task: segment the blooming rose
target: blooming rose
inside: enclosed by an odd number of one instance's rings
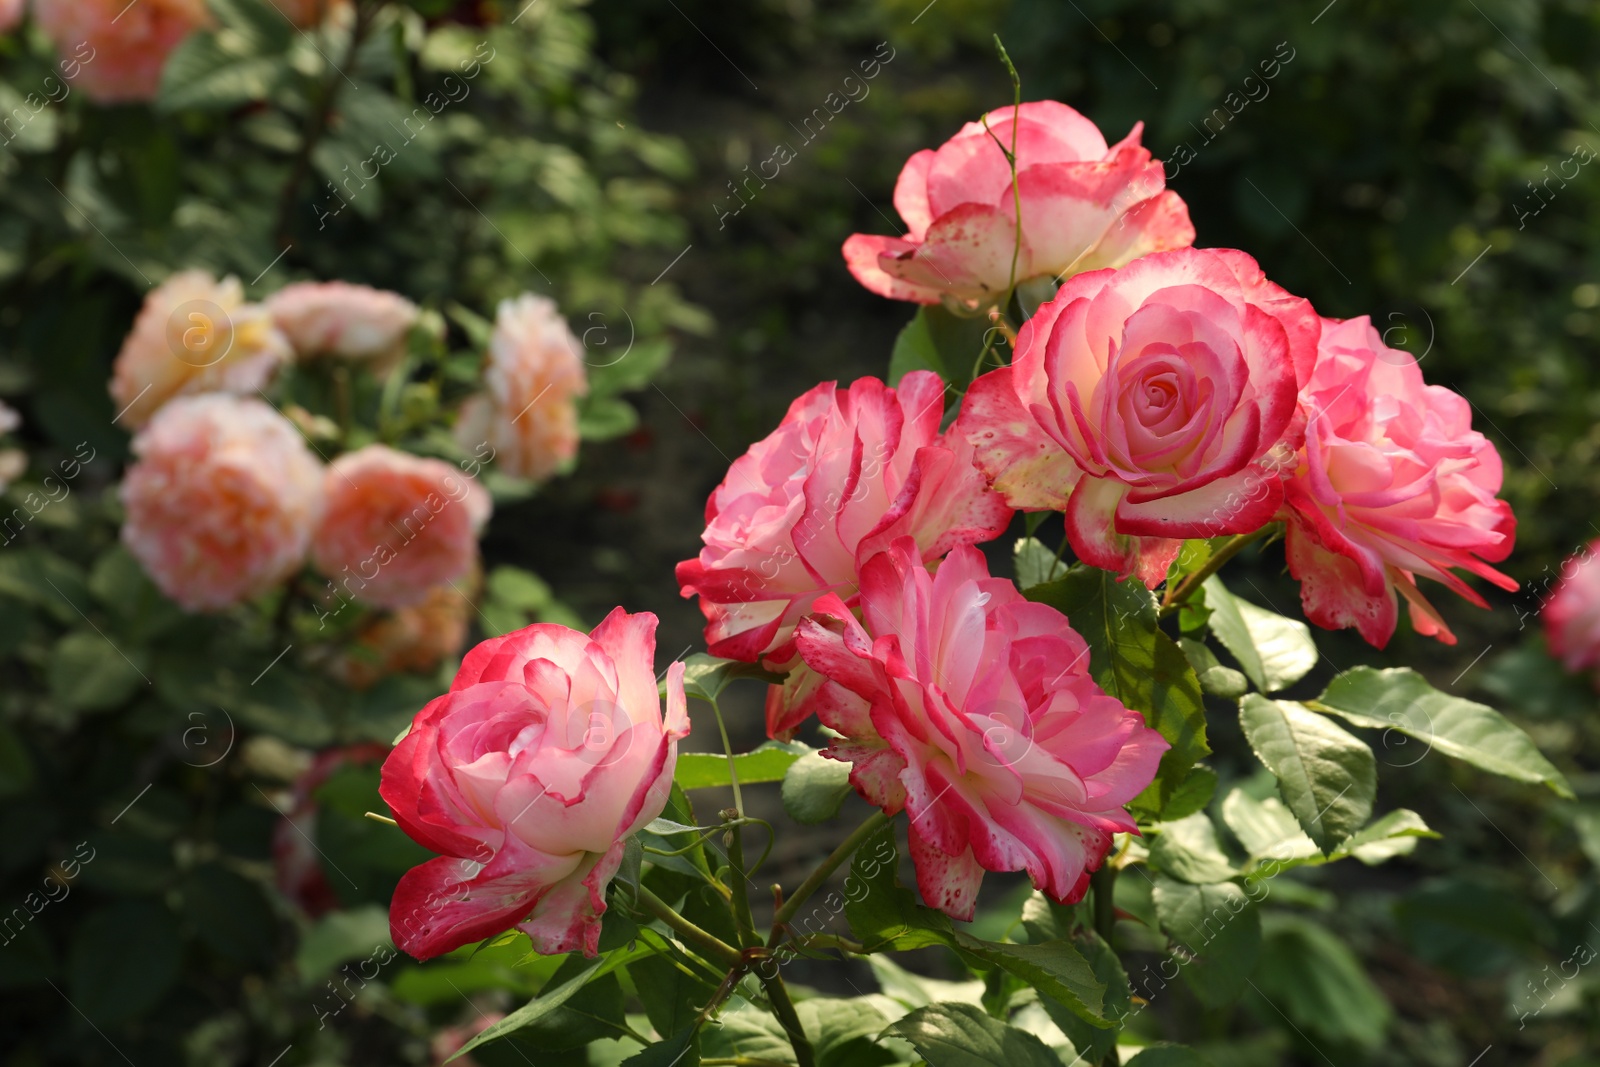
[[[156,410],[176,396],[211,392],[254,393],[266,385],[281,364],[292,358],[290,343],[274,326],[264,307],[244,303],[242,285],[232,275],[219,282],[203,270],[176,273],[147,295],[142,308],[115,361],[109,392],[121,410],[119,421],[135,429],[144,424]]]
[[[543,481],[576,456],[579,441],[576,399],[588,392],[583,348],[551,300],[527,293],[516,300],[504,300],[499,306],[485,373],[487,393],[470,399],[463,407],[457,429],[457,440],[470,451],[485,441],[493,447],[499,467],[511,476]]]
[[[380,445],[370,445],[335,459],[324,476],[325,505],[311,543],[313,565],[359,600],[381,607],[401,608],[424,601],[434,587],[464,577],[477,561],[477,538],[493,507],[488,493],[470,477],[444,461],[418,457]]]
[[[1306,419],[1305,444],[1286,486],[1286,552],[1290,571],[1299,581],[1307,619],[1330,629],[1355,626],[1368,642],[1382,649],[1395,630],[1398,610],[1396,591],[1407,599],[1415,629],[1452,645],[1456,638],[1417,587],[1416,575],[1433,578],[1481,607],[1486,602],[1451,571],[1457,566],[1512,591],[1518,583],[1486,564],[1506,559],[1514,543],[1515,519],[1508,504],[1495,498],[1502,483],[1502,464],[1493,444],[1471,428],[1471,409],[1466,399],[1443,387],[1425,385],[1418,365],[1410,354],[1386,347],[1367,316],[1341,321],[1324,318],[1315,369],[1300,398]]]
[[[791,659],[794,627],[823,593],[836,592],[849,602],[856,596],[858,562],[905,534],[912,537],[929,563],[954,546],[992,539],[1007,527],[1012,514],[972,465],[972,450],[961,438],[939,433],[945,386],[935,373],[921,371],[907,374],[896,390],[871,377],[860,379],[843,392],[832,382],[821,384],[796,399],[778,428],[736,460],[708,501],[704,546],[698,558],[678,563],[677,577],[684,596],[697,595],[707,620],[706,638],[711,654],[746,661]],[[768,720],[773,733],[787,733],[795,724]]]
[[[8,33],[19,25],[25,14],[26,0],[0,0],[0,33]]]
[[[867,289],[886,297],[933,305],[945,297],[980,308],[994,302],[1014,281],[1120,266],[1150,252],[1190,246],[1195,236],[1184,201],[1164,187],[1164,169],[1139,142],[1143,124],[1138,122],[1124,140],[1111,149],[1094,123],[1073,109],[1056,101],[1039,101],[992,111],[984,123],[969,123],[937,151],[925,149],[910,157],[898,178],[893,202],[910,231],[903,239],[855,233],[842,248],[850,271]],[[1011,169],[1000,143],[1010,151],[1014,135],[1017,167],[1015,197]],[[1017,197],[1021,204],[1021,243],[1018,247]]]
[[[1309,304],[1268,281],[1250,256],[1234,250],[1186,249],[1149,255],[1125,267],[1075,276],[1022,328],[1013,365],[982,376],[969,389],[957,427],[977,448],[977,463],[1011,505],[1026,509],[1065,510],[1067,537],[1081,560],[1158,586],[1185,539],[1251,532],[1271,519],[1282,500],[1279,467],[1290,463],[1299,439],[1295,396],[1314,363],[1319,320]]]
[[[136,4],[121,0],[33,0],[36,21],[55,46],[64,63],[79,67],[73,83],[101,104],[146,101],[155,98],[167,56],[195,29],[210,22],[204,0],[140,0]]]
[[[818,601],[814,614],[799,624],[798,647],[808,666],[828,679],[819,717],[842,735],[823,754],[852,764],[850,780],[861,796],[891,814],[910,811],[910,849],[923,899],[953,917],[971,920],[982,871],[1027,871],[1034,886],[1060,902],[1077,901],[1119,832],[1138,832],[1124,806],[1152,782],[1167,741],[1091,680],[1087,645],[1056,608],[1025,601],[1009,580],[990,578],[982,552],[971,546],[956,547],[931,575],[911,538],[902,538],[862,567],[861,622],[835,594]]]
[[[618,607],[588,636],[558,625],[536,624],[481,644],[468,654],[448,693],[426,705],[384,765],[380,793],[409,837],[443,855],[405,873],[394,894],[390,917],[394,944],[422,960],[514,927],[528,934],[539,953],[596,952],[607,885],[620,864],[626,840],[662,812],[671,787],[679,739],[689,732],[681,662],[668,668],[664,721],[654,670],[656,616],[646,613],[630,615]]]
[[[177,399],[163,408],[131,444],[137,460],[128,470],[119,493],[126,513],[121,540],[163,593],[189,611],[217,611],[264,592],[296,570],[304,560],[323,485],[321,466],[292,425],[269,406],[255,399],[214,394]]]
[[[1600,566],[1594,558],[1600,550],[1600,538],[1589,544],[1583,552],[1563,564],[1558,585],[1542,613],[1549,649],[1573,673],[1600,669]]]
[[[400,353],[407,333],[418,317],[418,307],[399,294],[339,281],[322,283],[308,282],[290,284],[264,302],[274,322],[301,356],[334,355],[355,359],[382,360]]]

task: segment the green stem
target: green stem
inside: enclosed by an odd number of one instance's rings
[[[769,940],[769,947],[775,947],[780,929],[791,921],[802,905],[815,891],[821,887],[841,864],[855,852],[865,840],[890,822],[889,816],[880,811],[875,813],[862,824],[821,863],[802,883],[777,911],[774,917],[774,937]]]
[[[704,1058],[699,1061],[703,1067],[792,1067],[788,1064],[775,1061],[746,1057],[728,1057],[724,1058]]]
[[[730,886],[735,924],[741,945],[747,948],[761,943],[755,932],[748,892],[748,878],[742,844],[742,832],[744,809],[734,753],[718,701],[713,698],[710,702],[717,721],[728,762],[730,781],[733,793],[737,818],[729,821],[727,846],[731,868]]]
[[[1163,597],[1161,614],[1165,616],[1175,611],[1208,579],[1217,572],[1230,560],[1246,547],[1267,534],[1271,529],[1271,524],[1249,534],[1237,535],[1210,557],[1202,567],[1186,576]]]
[[[1107,859],[1091,876],[1094,924],[1096,931],[1109,948],[1115,953],[1113,944],[1115,917],[1114,887],[1118,871]],[[1100,1062],[1102,1066],[1119,1064],[1121,1059],[1114,1043]]]
[[[769,1000],[795,1051],[798,1067],[815,1067],[815,1054],[801,1024],[793,1003],[781,978],[776,973],[770,979],[760,974],[758,969],[757,975],[767,993]]]
[[[659,919],[689,942],[722,965],[730,967],[743,967],[743,957],[739,951],[678,913],[646,887],[639,886],[637,892],[637,907]]]

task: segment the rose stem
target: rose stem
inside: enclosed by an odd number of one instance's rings
[[[1225,564],[1246,547],[1269,532],[1271,524],[1251,533],[1235,536],[1211,557],[1201,568],[1185,577],[1163,597],[1161,614],[1166,615],[1177,609],[1201,585],[1210,577],[1219,571]]]
[[[743,957],[739,951],[678,913],[646,887],[641,885],[637,889],[637,905],[675,931],[724,966],[743,967]]]
[[[770,979],[760,973],[759,968],[756,973],[767,993],[775,1013],[790,1040],[796,1055],[798,1067],[815,1067],[815,1058],[813,1050],[800,1022],[793,1003],[780,976],[775,972]]]
[[[728,762],[730,782],[733,793],[737,817],[740,821],[727,832],[727,844],[732,874],[730,887],[732,894],[733,915],[741,946],[750,947],[760,943],[755,931],[748,893],[748,881],[742,844],[742,824],[744,809],[733,750],[718,701],[714,698],[709,701],[715,714]]]
[[[889,816],[879,811],[868,818],[811,873],[777,911],[774,917],[773,937],[769,939],[769,947],[775,947],[781,935],[781,929],[791,921],[802,905],[816,890],[820,888],[840,865],[855,852],[866,839],[889,823]]]

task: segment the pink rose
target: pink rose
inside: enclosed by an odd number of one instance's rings
[[[864,798],[891,814],[909,810],[911,854],[924,900],[955,918],[971,919],[983,871],[1027,871],[1034,886],[1062,903],[1080,900],[1118,832],[1138,832],[1125,806],[1152,782],[1167,743],[1142,717],[1102,691],[1090,677],[1087,645],[1057,609],[1025,601],[1009,580],[990,577],[982,552],[971,546],[956,547],[931,576],[914,541],[903,537],[863,566],[860,623],[845,602],[830,593],[800,625],[797,645],[807,665],[828,679],[820,713],[823,724],[843,734],[823,754],[852,764],[851,783]]]
[[[105,104],[148,101],[156,96],[167,57],[191,32],[211,21],[204,0],[73,0],[34,0],[34,15],[40,27],[55,46],[62,64],[69,73],[69,79],[97,102]]]
[[[304,560],[321,493],[323,470],[291,423],[267,405],[255,399],[213,394],[176,400],[164,407],[131,444],[137,460],[128,470],[119,493],[126,513],[121,539],[163,593],[189,611],[217,611],[266,591],[296,571]]]
[[[711,654],[746,661],[792,659],[794,627],[820,596],[831,591],[853,603],[858,581],[858,563],[904,534],[913,538],[926,562],[936,561],[954,546],[992,539],[1007,527],[1012,514],[971,463],[972,449],[960,438],[940,433],[945,385],[933,372],[908,373],[896,390],[871,377],[858,380],[844,392],[828,381],[796,399],[778,428],[736,460],[708,502],[704,547],[698,558],[678,563],[677,577],[684,596],[697,595],[707,620],[706,638]],[[769,720],[769,730],[786,734],[795,724]]]
[[[472,398],[462,409],[456,436],[463,448],[474,452],[485,442],[493,448],[499,469],[514,477],[543,481],[576,456],[579,442],[576,400],[588,392],[583,348],[552,300],[531,294],[500,303],[490,344],[485,379],[488,393]]]
[[[1508,504],[1495,498],[1502,484],[1502,463],[1492,443],[1471,428],[1471,407],[1465,399],[1444,387],[1426,385],[1412,355],[1386,347],[1367,316],[1346,320],[1324,319],[1315,369],[1300,398],[1306,421],[1305,445],[1286,485],[1286,552],[1291,573],[1299,580],[1307,619],[1329,629],[1355,626],[1368,642],[1381,649],[1396,629],[1398,592],[1406,598],[1415,629],[1453,645],[1455,637],[1415,584],[1418,574],[1439,581],[1480,607],[1487,604],[1451,570],[1458,567],[1511,591],[1518,583],[1486,564],[1506,559],[1514,544],[1515,518]]]
[[[288,285],[264,302],[275,324],[300,356],[334,355],[352,359],[381,361],[402,354],[407,333],[418,317],[418,307],[397,293],[339,281],[321,283],[305,282]]]
[[[1563,563],[1556,589],[1541,613],[1550,651],[1573,673],[1593,671],[1600,667],[1600,566],[1594,558],[1600,550],[1600,538],[1586,546],[1585,551]],[[1600,672],[1595,678],[1600,684]]]
[[[435,586],[460,579],[472,571],[477,559],[477,539],[493,508],[488,492],[463,472],[443,461],[419,457],[380,445],[370,445],[336,458],[324,475],[324,509],[312,540],[311,553],[315,567],[360,601],[386,608],[402,608],[423,602]]]
[[[1272,518],[1282,498],[1279,467],[1289,465],[1300,438],[1295,406],[1298,386],[1311,372],[1320,323],[1310,305],[1267,280],[1251,257],[1234,250],[1186,249],[1149,255],[1126,267],[1075,276],[1021,329],[1014,364],[978,378],[967,394],[957,427],[977,448],[977,463],[1012,506],[1065,511],[1067,536],[1078,557],[1091,565],[1136,576],[1153,588],[1161,582],[1185,539],[1251,532]]]
[[[219,282],[203,270],[176,273],[147,295],[142,308],[115,361],[109,391],[120,412],[117,422],[135,429],[145,424],[156,410],[176,396],[213,392],[248,394],[261,390],[293,353],[287,338],[280,333],[263,307],[244,303],[241,282],[231,276]]]
[[[938,150],[919,150],[904,165],[894,192],[894,203],[909,230],[904,239],[855,233],[842,247],[849,270],[867,289],[886,297],[935,305],[943,297],[981,308],[995,302],[1014,281],[1121,266],[1147,253],[1190,246],[1195,236],[1184,201],[1164,187],[1164,169],[1139,142],[1143,126],[1139,122],[1122,142],[1110,148],[1095,124],[1073,109],[1056,101],[1040,101],[1009,107],[988,113],[988,126],[971,122]],[[1022,224],[1020,250],[1011,168],[996,139],[1010,150],[1014,133]]]
[[[442,855],[404,874],[391,901],[391,933],[396,945],[422,960],[514,927],[528,934],[539,953],[596,952],[607,886],[620,864],[626,840],[662,812],[672,784],[678,740],[689,732],[681,662],[672,664],[666,676],[666,714],[663,720],[654,667],[656,616],[646,613],[630,615],[618,607],[588,636],[555,624],[539,624],[484,642],[469,652],[449,692],[426,705],[384,765],[380,790],[400,826],[413,839]]]

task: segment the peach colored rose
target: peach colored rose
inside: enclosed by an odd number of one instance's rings
[[[363,625],[355,636],[353,647],[331,663],[334,675],[356,690],[369,689],[384,677],[398,673],[428,674],[447,659],[458,654],[466,640],[469,624],[474,612],[473,598],[478,582],[475,572],[457,583],[433,587],[420,603],[382,614]]]
[[[1079,272],[1121,266],[1147,253],[1190,246],[1195,236],[1184,202],[1173,192],[1164,190],[1164,169],[1139,142],[1143,126],[1139,122],[1122,142],[1110,148],[1095,124],[1070,107],[1054,101],[1038,101],[991,111],[983,122],[970,123],[937,150],[920,150],[905,163],[894,192],[894,203],[909,230],[904,238],[854,234],[842,248],[851,273],[869,290],[887,297],[934,305],[944,299],[980,308],[994,303],[1015,282],[1051,275],[1060,280]],[[996,140],[1010,151],[1014,134],[1017,162],[1015,197],[1010,164]],[[1018,246],[1017,197],[1021,197],[1021,242]]]
[[[406,336],[419,313],[417,306],[398,294],[362,285],[334,281],[295,283],[287,286],[264,301],[273,321],[303,359],[325,354],[382,363],[403,353]]]
[[[579,443],[576,399],[588,392],[583,348],[551,300],[531,294],[500,303],[490,343],[485,381],[488,390],[463,406],[457,428],[457,440],[471,452],[486,441],[494,450],[498,468],[514,477],[543,481],[576,456]]]
[[[1058,610],[1024,600],[1010,581],[990,577],[982,552],[972,546],[958,547],[930,574],[914,541],[903,537],[863,566],[860,620],[836,595],[828,594],[799,626],[798,647],[806,663],[827,680],[819,714],[824,724],[842,735],[823,754],[852,765],[851,782],[864,798],[891,814],[910,812],[909,848],[926,903],[962,920],[971,919],[983,871],[1026,871],[1034,886],[1059,902],[1077,902],[1111,846],[1113,833],[1138,831],[1125,806],[1151,783],[1167,743],[1142,717],[1099,689],[1089,674],[1088,647]]]
[[[170,53],[194,30],[211,22],[204,0],[95,0],[34,0],[34,16],[64,62],[80,65],[72,84],[102,104],[149,101],[157,95],[164,65]]]
[[[220,393],[178,399],[163,407],[131,444],[136,460],[128,470],[119,493],[126,514],[121,539],[163,593],[189,611],[217,611],[264,592],[294,573],[303,563],[321,495],[322,469],[292,424],[263,402]]]
[[[264,388],[281,365],[293,356],[288,340],[277,330],[263,306],[244,303],[241,283],[231,275],[220,282],[202,270],[176,273],[147,295],[142,308],[115,361],[109,392],[120,411],[118,423],[135,429],[145,424],[160,407],[176,396],[214,392],[249,394]]]
[[[1286,487],[1286,552],[1291,573],[1300,580],[1304,612],[1315,624],[1332,629],[1355,626],[1368,642],[1382,649],[1394,632],[1398,613],[1397,592],[1407,600],[1415,629],[1451,645],[1456,638],[1416,585],[1418,575],[1438,581],[1477,605],[1487,606],[1452,570],[1458,567],[1511,591],[1517,583],[1487,564],[1504,560],[1513,548],[1516,521],[1508,504],[1495,498],[1502,485],[1502,464],[1494,446],[1471,426],[1472,410],[1465,399],[1443,387],[1426,385],[1412,355],[1387,347],[1366,315],[1348,320],[1323,319],[1315,371],[1300,396],[1306,422],[1305,443]]]
[[[356,599],[379,607],[402,608],[423,602],[435,586],[464,578],[477,561],[477,539],[493,508],[488,493],[466,474],[443,461],[415,456],[380,445],[370,445],[335,459],[324,475],[324,509],[312,540],[311,553],[314,565]]]
[[[1069,541],[1080,560],[1138,578],[1153,588],[1162,581],[1183,540],[1249,532],[1271,520],[1282,498],[1279,469],[1290,464],[1299,440],[1295,398],[1314,361],[1320,322],[1309,304],[1268,281],[1250,256],[1234,250],[1186,249],[1149,255],[1123,268],[1076,275],[1023,327],[1013,365],[981,376],[967,392],[956,428],[977,448],[977,463],[1011,505],[1030,510],[1064,510]]]
[[[945,386],[935,373],[908,373],[896,389],[867,377],[842,390],[828,381],[796,399],[778,428],[736,460],[708,502],[704,546],[698,558],[678,563],[677,578],[685,596],[698,595],[707,621],[706,638],[711,654],[751,662],[765,657],[777,664],[792,659],[794,627],[819,597],[831,591],[854,603],[860,562],[903,534],[912,536],[929,564],[955,546],[988,540],[1006,529],[1012,514],[972,465],[972,450],[963,439],[940,433]],[[787,734],[799,723],[777,706],[770,706],[769,731]],[[781,701],[802,718],[803,693]]]
[[[485,642],[469,652],[449,692],[426,705],[384,765],[380,791],[404,833],[442,856],[406,872],[395,891],[389,916],[394,944],[423,960],[514,927],[529,935],[537,952],[596,954],[607,886],[621,862],[626,840],[662,812],[670,791],[679,741],[689,730],[680,662],[666,673],[666,713],[663,719],[654,666],[656,616],[646,613],[630,615],[618,607],[589,636],[554,624],[537,624]]]
[[[1596,682],[1600,685],[1600,563],[1596,563],[1596,554],[1600,552],[1600,538],[1589,544],[1583,551],[1563,564],[1558,584],[1541,614],[1550,651],[1572,673],[1595,672]]]

